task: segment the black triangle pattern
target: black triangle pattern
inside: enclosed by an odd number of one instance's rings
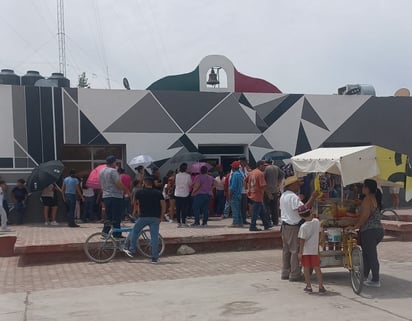
[[[253,109],[253,107],[243,93],[242,92],[238,100],[239,102],[239,103],[243,104],[243,105]]]
[[[179,140],[181,139],[178,140],[171,145],[168,149],[168,150],[176,148],[183,147],[183,145],[181,141]]]
[[[264,132],[268,127],[267,125],[261,117],[256,113],[256,125],[261,132]]]
[[[310,151],[312,149],[310,145],[309,141],[303,127],[302,123],[300,123],[298,136],[295,154],[296,155]]]
[[[329,131],[328,127],[326,125],[318,114],[306,98],[304,98],[304,102],[303,105],[301,118],[315,125],[328,131]]]
[[[263,135],[262,135],[256,139],[251,145],[251,146],[263,148],[272,149],[272,147],[271,145]]]
[[[94,139],[89,142],[89,144],[101,145],[105,145],[109,144],[109,143],[102,134],[97,135]]]
[[[189,152],[197,152],[198,150],[197,148],[189,138],[187,135],[183,135],[179,140],[182,144],[188,151]]]
[[[80,113],[80,126],[81,144],[89,144],[97,138],[101,134],[98,130],[87,117],[81,110]],[[102,136],[99,140],[101,143],[102,139],[106,142],[103,144],[108,144],[107,140]]]
[[[303,95],[301,94],[291,94],[287,96],[288,97],[281,102],[269,115],[264,118],[264,120],[268,126],[270,126],[274,123],[292,107]]]

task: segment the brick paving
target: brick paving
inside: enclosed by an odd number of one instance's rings
[[[83,243],[90,234],[101,230],[102,223],[94,223],[80,224],[81,228],[69,228],[63,223],[56,227],[52,226],[45,226],[42,224],[35,224],[19,226],[14,225],[9,227],[17,234],[16,248],[20,248],[28,246],[45,245],[72,244],[75,243]],[[247,228],[230,228],[229,226],[232,222],[231,218],[222,220],[212,217],[207,228],[176,228],[176,224],[161,222],[160,232],[165,238],[194,237],[201,237],[225,235],[247,235],[259,233],[278,233],[281,227],[274,227],[272,231],[258,232],[249,232]],[[406,218],[412,217],[411,209],[396,210],[400,215]],[[126,223],[125,226],[132,226],[132,223]]]
[[[16,248],[35,245],[51,245],[77,243],[83,243],[89,235],[95,232],[100,231],[102,227],[102,223],[93,223],[81,224],[81,228],[70,228],[63,224],[56,226],[44,226],[44,224],[16,226],[11,226],[11,228],[17,235]],[[160,228],[160,232],[164,238],[193,237],[246,234],[263,233],[269,233],[279,231],[280,227],[274,227],[273,231],[251,232],[246,228],[231,228],[228,226],[232,223],[232,219],[214,219],[209,222],[208,228],[177,228],[175,223],[162,222]],[[132,223],[126,223],[121,226],[132,227]]]
[[[84,262],[23,266],[19,266],[19,257],[0,258],[0,293],[22,292],[64,288],[78,288],[96,285],[111,285],[132,282],[142,282],[154,280],[179,279],[207,276],[225,275],[237,273],[249,273],[269,271],[279,271],[281,266],[281,250],[267,250],[263,251],[252,251],[197,254],[189,256],[174,256],[161,258],[161,263],[155,266],[142,259],[128,259],[122,257],[105,264],[97,264],[90,262]],[[382,262],[397,262],[402,263],[407,262],[412,263],[412,245],[408,242],[394,242],[383,242],[379,246],[379,254]]]
[[[177,256],[161,258],[161,263],[155,266],[143,259],[136,259],[120,258],[105,264],[97,264],[90,262],[83,262],[25,266],[19,266],[19,257],[4,258],[0,259],[0,293],[33,291],[71,287],[80,287],[98,285],[110,285],[131,282],[171,279],[179,279],[237,273],[244,273],[279,270],[280,251],[269,250],[267,251],[239,252],[200,254],[188,256]]]

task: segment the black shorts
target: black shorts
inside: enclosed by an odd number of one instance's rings
[[[52,207],[57,206],[57,203],[55,198],[53,197],[41,197],[42,202],[44,206]]]

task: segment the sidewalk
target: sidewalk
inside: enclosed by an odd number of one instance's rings
[[[243,228],[230,228],[231,219],[217,219],[212,218],[209,222],[207,227],[201,228],[188,227],[178,228],[176,223],[161,222],[160,231],[166,243],[166,255],[174,255],[180,245],[185,244],[190,246],[198,252],[217,252],[224,251],[277,248],[281,247],[280,226],[276,226],[270,231],[250,232],[247,226]],[[42,224],[17,226],[11,226],[12,232],[7,233],[16,235],[15,254],[23,258],[24,265],[39,260],[55,260],[86,259],[83,250],[83,245],[88,236],[101,230],[103,225],[99,223],[86,223],[77,228],[70,228],[63,224],[56,226],[46,226]],[[122,223],[122,227],[133,227],[132,223]]]
[[[175,255],[179,246],[183,244],[189,245],[197,252],[214,252],[281,248],[280,226],[276,226],[270,231],[250,232],[247,227],[241,228],[231,228],[232,219],[211,218],[207,228],[198,228],[188,227],[179,229],[175,223],[161,222],[160,232],[166,243],[166,255]],[[35,224],[19,226],[10,226],[11,231],[0,235],[3,243],[7,240],[3,236],[17,237],[13,254],[22,257],[21,264],[27,264],[42,261],[55,261],[85,260],[86,258],[83,252],[83,245],[88,236],[96,232],[101,231],[102,223],[92,223],[80,224],[81,228],[70,228],[64,222],[58,226],[46,226],[42,224]],[[411,240],[412,233],[410,230],[412,222],[383,221],[387,236],[384,240]],[[408,217],[410,210],[399,210],[398,212],[404,218]],[[124,227],[131,227],[133,223],[125,223]],[[399,237],[400,232],[403,236]]]

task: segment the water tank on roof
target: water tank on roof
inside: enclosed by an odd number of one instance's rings
[[[0,84],[11,85],[20,85],[20,77],[14,73],[14,70],[8,69],[2,69],[0,73]]]
[[[349,84],[343,87],[339,88],[338,89],[338,95],[367,95],[376,96],[375,88],[371,85],[361,84]]]
[[[40,75],[41,74],[37,71],[29,70],[25,75],[21,77],[21,85],[24,86],[34,86],[37,80],[44,79],[44,77]]]
[[[52,80],[57,80],[58,84],[58,87],[70,87],[70,80],[67,78],[61,73],[52,73],[52,75],[47,79]]]

